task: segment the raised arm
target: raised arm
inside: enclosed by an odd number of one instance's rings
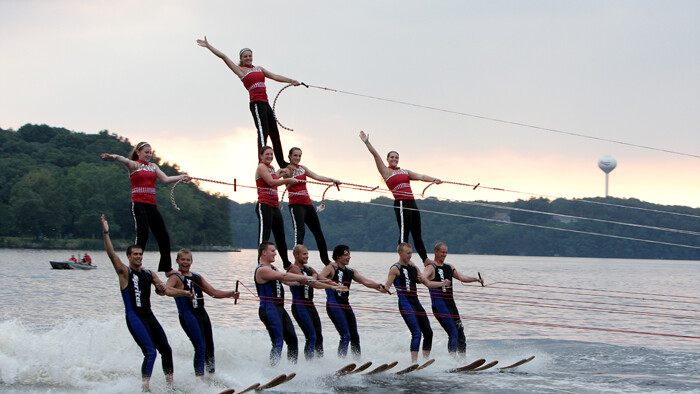
[[[260,164],[256,171],[257,176],[261,178],[269,185],[275,187],[284,184],[294,184],[298,182],[297,178],[276,179],[272,178],[269,172],[268,167],[263,164]]]
[[[156,174],[158,179],[167,184],[173,183],[181,180],[188,181],[191,179],[188,175],[184,174],[177,175],[173,176],[169,176],[164,173],[154,162],[153,164],[156,169]]]
[[[129,159],[123,156],[117,154],[103,153],[99,156],[104,159],[110,159],[121,163],[124,164],[127,169],[131,172],[136,169],[138,165],[136,162]]]
[[[417,173],[413,171],[407,170],[407,172],[411,180],[418,180],[426,182],[433,182],[439,185],[442,181],[440,179],[426,175]]]
[[[316,173],[311,170],[307,167],[302,165],[299,165],[305,169],[306,173],[310,178],[323,182],[332,182],[336,184],[342,183],[338,180],[333,178],[323,176]]]
[[[228,67],[240,78],[243,78],[245,75],[245,71],[223,53],[208,43],[206,36],[205,35],[204,40],[197,40],[197,44],[202,47],[209,49],[213,54],[223,60]]]
[[[376,166],[379,172],[383,178],[385,180],[391,176],[392,172],[384,163],[382,158],[377,151],[369,141],[369,136],[362,131],[360,131],[359,137],[365,144],[367,148],[372,155],[375,161]]]
[[[290,83],[294,85],[295,86],[299,86],[300,84],[301,83],[296,80],[273,73],[269,71],[262,67],[259,67],[265,76],[266,77],[274,80],[278,82],[286,83]]]
[[[103,237],[105,249],[108,255],[119,278],[120,288],[122,290],[127,287],[128,283],[128,267],[124,264],[121,261],[115,252],[109,235],[109,228],[108,223],[105,218],[104,213],[101,218],[103,233]]]

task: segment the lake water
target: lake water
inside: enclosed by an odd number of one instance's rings
[[[241,299],[236,306],[231,299],[205,299],[214,329],[217,368],[216,382],[205,383],[195,378],[192,367],[193,348],[179,324],[173,299],[152,295],[153,310],[166,331],[174,353],[176,386],[183,392],[216,393],[227,387],[240,389],[283,373],[297,372],[297,378],[273,390],[304,393],[329,392],[491,392],[586,393],[611,392],[700,392],[700,262],[694,261],[626,260],[449,255],[447,261],[469,276],[480,272],[489,287],[456,284],[455,295],[468,337],[467,361],[452,360],[446,352],[446,334],[431,315],[434,339],[432,356],[438,361],[426,369],[403,376],[387,373],[371,377],[353,375],[334,379],[330,373],[349,362],[335,357],[338,336],[323,307],[326,295],[317,291],[316,301],[323,323],[326,355],[323,359],[291,365],[284,360],[274,369],[268,365],[269,337],[258,317],[252,277],[257,253],[248,249],[238,253],[195,252],[193,269],[219,289],[231,289],[241,279]],[[0,250],[0,300],[0,392],[76,392],[123,393],[139,391],[142,354],[126,328],[117,278],[104,251],[91,251],[96,271],[50,270],[49,260],[63,259],[83,251]],[[355,284],[350,298],[356,312],[362,344],[362,361],[387,362],[399,360],[397,370],[410,364],[408,331],[397,311],[396,296],[384,295]],[[351,266],[370,278],[384,283],[389,267],[398,256],[388,253],[352,252]],[[506,374],[495,369],[467,374],[451,374],[444,371],[482,357],[506,365],[534,354],[535,360]],[[150,386],[154,392],[166,391],[158,359]],[[153,269],[157,264],[156,254],[147,254],[143,265]],[[420,290],[422,304],[430,312],[428,291]],[[315,251],[311,251],[311,262],[319,271],[322,267]],[[304,338],[297,326],[301,347]]]

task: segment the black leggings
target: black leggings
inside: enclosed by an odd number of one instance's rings
[[[315,238],[320,257],[324,265],[328,265],[330,262],[326,242],[323,234],[318,216],[313,205],[291,204],[289,207],[292,218],[294,230],[294,245],[303,245],[305,234],[305,225],[307,225]]]
[[[258,245],[264,241],[268,241],[270,238],[271,232],[274,236],[277,250],[283,262],[284,269],[288,268],[291,264],[287,254],[287,246],[285,238],[283,217],[279,208],[276,208],[266,204],[262,204],[258,202],[255,209],[259,222],[259,228]]]
[[[135,244],[139,246],[145,252],[146,245],[149,234],[149,226],[157,241],[160,253],[160,259],[158,271],[163,272],[168,272],[172,270],[172,263],[170,253],[171,246],[169,236],[162,217],[156,205],[146,203],[132,202],[132,213],[135,222],[136,236]]]
[[[273,149],[273,153],[280,168],[286,168],[289,164],[284,159],[285,156],[282,147],[274,113],[268,102],[258,101],[250,102],[250,108],[258,133],[258,150],[266,144],[268,136],[269,136]]]
[[[395,200],[394,205],[394,209],[400,232],[399,243],[408,241],[409,232],[413,239],[414,246],[416,251],[424,262],[428,257],[422,238],[421,231],[421,223],[420,212],[416,204],[415,200]]]

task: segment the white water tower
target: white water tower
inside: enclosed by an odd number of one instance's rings
[[[605,197],[608,197],[609,173],[616,168],[617,162],[612,156],[607,155],[602,157],[598,161],[598,165],[601,170],[605,172]]]

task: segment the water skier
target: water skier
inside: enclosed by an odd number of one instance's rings
[[[300,245],[304,243],[305,233],[305,225],[307,225],[315,238],[322,262],[327,266],[330,262],[326,242],[323,234],[318,216],[314,208],[308,192],[305,180],[309,177],[322,182],[332,182],[337,185],[341,183],[339,180],[319,175],[312,171],[307,167],[300,164],[302,153],[301,149],[297,147],[290,148],[288,157],[291,163],[286,168],[287,172],[285,177],[295,178],[302,181],[289,187],[289,209],[292,216],[294,231],[294,245]]]
[[[167,176],[156,164],[150,162],[153,155],[152,146],[146,142],[138,142],[127,158],[117,154],[101,153],[102,158],[114,160],[125,165],[128,171],[132,189],[132,214],[135,222],[136,234],[135,244],[144,251],[147,243],[149,227],[153,233],[159,246],[160,256],[158,271],[165,272],[169,275],[174,274],[170,253],[170,239],[163,219],[157,207],[156,196],[156,178],[167,184],[183,180],[187,181],[191,178],[186,175]]]
[[[255,208],[259,223],[259,227],[258,244],[269,240],[271,233],[273,234],[285,269],[289,267],[291,263],[288,258],[284,229],[284,223],[279,204],[279,199],[277,190],[277,186],[284,184],[288,184],[292,185],[298,182],[296,178],[280,179],[271,164],[273,157],[273,150],[270,146],[265,146],[260,149],[259,160],[260,162],[256,171],[256,183],[258,194],[258,202]]]
[[[254,277],[257,292],[260,299],[259,316],[268,331],[272,344],[270,356],[271,365],[277,365],[280,359],[283,343],[287,343],[287,356],[289,361],[296,362],[298,357],[298,341],[292,322],[284,306],[284,290],[282,284],[294,285],[305,284],[311,279],[303,275],[280,272],[272,264],[275,260],[276,252],[274,244],[268,241],[263,241],[258,248],[258,256],[259,264],[255,270]]]
[[[329,316],[340,336],[338,351],[338,357],[346,357],[349,345],[354,356],[359,358],[361,353],[360,340],[355,316],[349,301],[349,291],[342,292],[326,289],[327,300],[326,309]],[[319,276],[322,280],[330,278],[333,282],[344,285],[348,290],[353,280],[369,288],[375,289],[383,293],[387,293],[384,285],[370,280],[348,266],[350,262],[350,248],[346,245],[339,245],[334,248],[332,256],[333,262],[325,267]]]
[[[274,154],[281,169],[289,165],[283,160],[283,152],[279,132],[274,114],[269,104],[266,91],[265,78],[269,78],[278,82],[290,83],[296,86],[301,84],[296,80],[272,73],[262,67],[253,65],[253,57],[252,50],[244,47],[239,53],[239,63],[237,64],[230,59],[223,53],[209,44],[205,35],[204,40],[197,40],[198,45],[208,49],[225,63],[241,80],[245,88],[249,91],[250,101],[250,108],[258,134],[258,148],[263,147],[267,142],[268,135],[274,148]]]
[[[173,387],[173,365],[172,350],[168,343],[165,332],[151,310],[150,301],[151,284],[155,284],[156,294],[174,297],[183,297],[194,298],[193,292],[169,287],[162,282],[154,272],[144,269],[142,265],[143,251],[138,245],[132,245],[127,248],[126,253],[129,265],[123,264],[115,252],[110,239],[108,223],[102,214],[103,241],[106,251],[118,276],[121,293],[125,308],[127,326],[132,336],[142,351],[144,356],[141,369],[142,375],[142,391],[149,391],[150,379],[155,361],[157,351],[161,356],[162,366],[167,385]]]
[[[466,353],[466,341],[463,325],[453,297],[453,288],[450,286],[430,288],[432,308],[434,315],[448,335],[448,351],[450,355],[464,357]],[[457,270],[450,265],[444,262],[448,253],[448,248],[446,244],[439,242],[434,246],[434,263],[428,264],[424,272],[424,276],[433,283],[440,283],[446,281],[453,281],[453,278],[465,283],[480,282],[483,286],[483,281],[480,279],[460,274]]]
[[[304,285],[290,286],[293,300],[292,313],[299,326],[302,330],[305,336],[305,344],[304,351],[306,359],[312,359],[315,357],[323,357],[323,342],[321,321],[318,313],[313,301],[313,289],[331,289],[337,291],[347,291],[347,287],[331,282],[326,283],[320,282],[312,282]],[[298,245],[293,248],[294,264],[290,266],[287,272],[306,276],[315,280],[318,279],[318,274],[314,268],[308,265],[309,251],[304,245]]]
[[[234,291],[227,291],[215,289],[199,274],[190,271],[193,260],[192,253],[186,249],[182,249],[177,252],[176,262],[178,266],[178,273],[169,277],[166,286],[193,292],[195,297],[191,299],[180,297],[175,298],[180,324],[195,348],[193,363],[196,377],[204,377],[205,371],[210,374],[215,374],[215,355],[211,321],[204,307],[203,292],[215,298],[238,298],[239,294]]]
[[[385,286],[388,290],[393,283],[397,293],[399,309],[402,317],[411,332],[411,341],[410,345],[411,357],[413,363],[417,362],[421,339],[423,335],[423,344],[422,348],[424,358],[428,359],[431,351],[433,333],[427,315],[418,298],[416,286],[418,281],[429,288],[436,287],[450,286],[450,282],[446,280],[441,283],[428,281],[411,261],[413,251],[410,244],[403,242],[398,245],[397,251],[399,255],[399,261],[391,266]]]
[[[369,141],[369,136],[361,130],[360,137],[374,158],[376,166],[387,186],[391,191],[395,200],[394,209],[400,232],[399,243],[408,241],[409,232],[411,234],[417,252],[425,266],[428,256],[421,236],[421,223],[420,212],[414,199],[410,185],[410,180],[418,180],[426,182],[433,182],[437,184],[442,183],[439,179],[418,173],[398,167],[399,155],[396,151],[390,151],[387,156],[387,160],[388,166],[384,164],[381,157],[377,151]]]

